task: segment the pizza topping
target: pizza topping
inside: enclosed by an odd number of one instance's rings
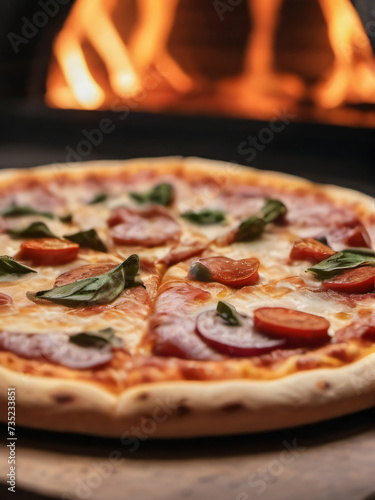
[[[207,248],[208,244],[197,241],[193,241],[190,243],[186,243],[180,242],[172,248],[166,256],[159,260],[160,263],[170,266],[188,259],[200,255]]]
[[[262,217],[266,224],[273,222],[278,223],[282,222],[287,212],[287,208],[282,201],[275,199],[269,199],[264,206],[261,211]]]
[[[110,327],[105,329],[94,331],[82,332],[75,334],[69,336],[69,341],[77,345],[84,347],[102,347],[106,345],[111,345],[115,347],[121,347],[123,343],[122,339],[116,336],[113,328]]]
[[[219,256],[202,258],[192,263],[188,275],[188,279],[195,279],[199,281],[215,281],[236,288],[240,288],[244,286],[253,285],[258,281],[259,276],[258,272],[259,262],[256,258],[251,258],[239,260],[234,260],[230,258]]]
[[[68,224],[72,223],[73,219],[73,215],[71,214],[67,214],[58,217],[61,222],[64,223]]]
[[[279,200],[273,199],[269,199],[261,210],[259,215],[252,216],[242,221],[238,228],[226,236],[224,244],[235,242],[247,242],[252,241],[260,237],[263,233],[267,224],[272,222],[277,223],[281,222],[284,218],[287,212],[286,206]],[[219,245],[222,239],[219,239]]]
[[[226,220],[225,213],[219,210],[210,210],[206,209],[198,212],[191,211],[191,210],[181,214],[181,218],[182,217],[192,223],[199,225],[211,225],[218,224]]]
[[[362,339],[366,341],[375,342],[375,317],[373,316],[369,318],[364,320],[356,320],[347,326],[341,329],[336,332],[333,338],[333,343],[339,343],[347,341],[353,339]]]
[[[318,279],[328,279],[346,270],[353,269],[366,265],[375,266],[375,253],[369,249],[369,251],[363,250],[348,249],[336,253],[330,257],[324,260],[312,267],[306,270],[314,273]]]
[[[212,347],[225,354],[232,356],[255,356],[268,353],[284,345],[285,341],[281,339],[272,339],[254,331],[252,319],[244,315],[238,314],[234,307],[226,302],[220,301],[216,310],[209,310],[202,313],[198,316],[196,326],[198,334]]]
[[[31,359],[38,359],[42,361],[59,364],[74,369],[90,369],[98,367],[108,363],[113,357],[113,352],[110,345],[106,345],[102,347],[84,347],[70,342],[66,335],[60,334],[31,334],[11,332],[0,332],[0,350],[9,351],[24,358]]]
[[[308,260],[312,262],[320,262],[326,259],[332,255],[336,253],[330,247],[315,239],[311,238],[307,238],[305,239],[301,239],[294,242],[292,249],[290,253],[290,258],[294,260]]]
[[[13,303],[13,299],[8,295],[4,293],[0,292],[0,306],[8,305]]]
[[[84,265],[74,269],[68,271],[62,274],[56,278],[54,286],[57,287],[68,284],[73,283],[79,280],[83,280],[87,278],[104,274],[111,270],[115,268],[115,264],[111,263],[98,263],[92,264]]]
[[[341,292],[350,294],[352,293],[363,294],[375,291],[375,267],[368,266],[364,266],[353,269],[351,269],[337,276],[322,282],[322,286],[326,289],[329,289],[337,292]]]
[[[95,229],[91,229],[89,230],[83,231],[70,235],[65,235],[64,238],[73,242],[77,243],[80,247],[85,248],[89,248],[101,252],[106,252],[108,251],[104,243],[97,233]]]
[[[19,263],[13,258],[8,256],[0,256],[0,281],[7,281],[11,278],[18,277],[25,274],[34,273],[38,272],[29,267]]]
[[[97,305],[107,304],[115,300],[122,292],[125,288],[141,284],[136,278],[139,268],[139,257],[136,255],[131,255],[128,259],[111,270],[104,274],[88,278],[54,288],[50,290],[42,291],[33,294],[28,291],[27,296],[30,300],[35,301],[41,299],[69,307],[83,307]]]
[[[133,192],[129,194],[137,203],[142,204],[149,203],[153,203],[161,205],[166,206],[170,205],[173,199],[173,186],[168,183],[160,183],[154,187],[151,191],[144,193],[137,193]]]
[[[61,265],[72,261],[76,259],[79,251],[79,244],[71,242],[64,239],[54,238],[38,238],[40,239],[29,240],[23,243],[22,243],[19,254],[20,259],[29,260],[35,265]]]
[[[86,204],[88,205],[92,205],[104,202],[108,199],[108,195],[105,193],[98,193]]]
[[[51,212],[46,212],[37,210],[29,206],[20,206],[14,203],[13,203],[4,210],[0,211],[0,215],[7,217],[17,217],[31,215],[36,215],[52,219],[55,217]]]
[[[166,209],[160,206],[154,205],[145,210],[137,211],[123,207],[114,210],[108,222],[109,226],[115,226],[111,231],[112,238],[116,244],[123,245],[139,245],[149,247],[153,247],[162,245],[169,241],[174,241],[179,239],[181,230],[180,227]]]
[[[265,307],[254,310],[254,327],[261,332],[272,336],[273,337],[285,339],[289,345],[297,346],[309,344],[318,344],[328,342],[330,338],[328,334],[329,322],[323,317],[295,310],[279,307]]]
[[[30,224],[30,225],[20,229],[8,229],[6,232],[14,237],[21,238],[56,238],[54,234],[50,230],[47,225],[42,222],[34,222]]]
[[[343,226],[337,227],[331,230],[327,235],[331,245],[339,244],[351,247],[356,247],[371,248],[371,242],[370,237],[366,229],[361,225],[357,225],[353,227]]]

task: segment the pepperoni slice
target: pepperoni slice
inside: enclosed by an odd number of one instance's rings
[[[290,253],[290,258],[293,260],[307,260],[316,263],[326,259],[335,253],[330,247],[313,238],[307,238],[305,239],[301,239],[294,242],[292,249]]]
[[[0,292],[0,306],[12,304],[13,303],[13,299],[8,295]]]
[[[220,352],[232,356],[239,356],[243,357],[250,356],[255,356],[268,353],[283,346],[286,340],[280,339],[273,339],[254,331],[252,320],[248,316],[240,315],[242,322],[242,326],[234,326],[230,325],[214,310],[210,310],[202,313],[197,317],[196,329],[199,335],[211,346]]]
[[[259,276],[258,272],[259,262],[256,258],[251,258],[240,260],[234,260],[230,258],[219,256],[203,258],[193,262],[190,268],[188,278],[203,281],[215,281],[235,288],[239,288],[257,283]]]
[[[354,321],[347,326],[337,331],[334,336],[333,341],[334,343],[338,343],[347,341],[353,339],[362,339],[366,341],[375,342],[375,316],[366,319]]]
[[[111,234],[115,243],[121,245],[139,245],[147,247],[153,247],[162,245],[169,241],[176,241],[179,239],[181,230],[178,224],[164,207],[153,205],[144,210],[134,210],[129,208],[123,207],[114,210],[108,222],[108,226],[112,227]]]
[[[27,241],[22,243],[19,256],[21,259],[30,260],[35,265],[58,265],[70,262],[76,259],[79,251],[79,245],[64,239],[54,238],[42,238]]]
[[[194,312],[190,309],[197,305],[202,305],[211,298],[211,294],[205,291],[187,284],[174,286],[162,292],[157,301],[156,306],[156,312],[151,319],[150,326],[150,336],[154,343],[153,348],[153,353],[158,356],[177,357],[185,359],[206,360],[211,360],[220,359],[221,357],[215,350],[210,348],[196,333],[196,320]]]
[[[331,244],[340,243],[350,247],[364,247],[371,248],[371,240],[369,235],[366,229],[361,225],[357,225],[353,227],[342,226],[332,230],[328,235],[329,241],[333,243]]]
[[[84,265],[66,272],[57,277],[55,281],[54,286],[61,286],[72,283],[77,281],[96,276],[103,274],[109,271],[115,267],[115,264],[111,263],[97,263],[95,264]]]
[[[323,317],[295,310],[279,307],[265,307],[254,310],[254,325],[257,330],[270,336],[284,339],[291,345],[321,344],[329,341],[328,329],[330,325],[328,321]]]
[[[349,270],[333,278],[322,282],[322,286],[326,289],[329,289],[337,292],[348,293],[367,293],[375,291],[375,267],[369,266],[365,266]]]
[[[66,366],[67,367],[77,369],[86,369],[99,367],[109,362],[113,357],[113,353],[109,345],[101,348],[87,347],[83,347],[69,342],[65,335],[57,334],[31,334],[8,332],[0,332],[0,350],[9,351],[24,358],[31,359],[37,359]]]
[[[198,241],[194,241],[191,243],[179,243],[171,249],[171,250],[166,256],[159,260],[159,262],[168,266],[173,265],[177,263],[202,254],[207,247],[207,243],[202,243]]]

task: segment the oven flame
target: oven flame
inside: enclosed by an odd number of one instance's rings
[[[154,0],[135,0],[137,16],[131,28],[126,35],[119,28],[118,9],[121,0],[76,0],[62,29],[56,37],[53,46],[53,56],[47,77],[46,102],[50,107],[92,110],[111,108],[114,101],[125,103],[145,92],[144,80],[150,71],[158,72],[158,83],[147,89],[146,96],[137,101],[141,109],[161,109],[165,106],[191,99],[202,93],[199,101],[202,110],[225,114],[241,113],[241,109],[247,110],[256,103],[255,115],[266,116],[275,105],[275,96],[287,96],[290,102],[312,101],[319,109],[331,109],[350,104],[375,104],[375,68],[374,57],[368,37],[359,17],[350,0],[318,0],[327,25],[328,36],[334,57],[334,62],[328,74],[322,76],[320,83],[312,85],[298,75],[281,75],[274,70],[274,40],[283,0],[247,0],[253,27],[246,46],[242,74],[237,78],[212,81],[205,75],[199,77],[188,74],[170,52],[169,45],[170,34],[175,23],[179,0],[169,0],[162,6]],[[190,110],[188,103],[184,109]]]

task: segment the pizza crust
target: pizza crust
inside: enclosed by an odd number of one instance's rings
[[[144,384],[128,389],[118,397],[93,384],[76,381],[30,377],[0,367],[0,393],[1,405],[0,420],[7,421],[6,403],[8,387],[16,387],[16,406],[17,424],[47,430],[89,434],[126,439],[139,434],[154,438],[169,438],[235,434],[265,431],[308,424],[369,408],[375,404],[375,352],[368,357],[350,365],[335,369],[320,369],[297,373],[278,380],[266,381],[237,380],[214,382],[196,382],[188,381]]]
[[[83,433],[127,439],[134,434],[154,438],[233,434],[264,431],[311,423],[368,408],[375,404],[375,353],[356,362],[340,368],[305,371],[270,381],[235,380],[206,382],[185,381],[142,384],[128,389],[118,396],[93,383],[31,376],[0,367],[0,420],[7,421],[6,399],[8,387],[16,387],[16,406],[17,424],[47,430]],[[227,183],[240,184],[251,182],[273,186],[290,191],[305,189],[310,192],[321,192],[337,204],[348,203],[358,204],[357,215],[362,219],[375,243],[374,201],[371,197],[345,188],[318,185],[297,177],[276,172],[268,172],[207,160],[175,157],[167,158],[90,162],[74,168],[55,165],[22,170],[9,170],[0,173],[0,188],[10,185],[25,176],[48,180],[54,175],[66,175],[78,182],[89,172],[105,176],[125,171],[135,173],[150,167],[159,175],[178,174],[190,180],[213,178],[223,186]]]

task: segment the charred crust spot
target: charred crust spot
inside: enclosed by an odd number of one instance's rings
[[[144,401],[148,399],[149,397],[149,393],[145,392],[143,392],[137,395],[136,400]]]
[[[191,409],[186,405],[179,405],[178,407],[177,405],[176,411],[175,409],[177,416],[181,417],[186,415],[191,412]]]
[[[245,409],[245,407],[242,403],[238,403],[234,402],[235,403],[229,403],[221,407],[222,411],[230,413],[235,412],[237,412]]]
[[[57,394],[53,395],[53,398],[55,402],[59,404],[63,404],[70,403],[74,401],[74,397],[72,396],[74,395],[61,393],[62,394]]]
[[[317,385],[317,388],[323,391],[325,391],[331,389],[332,387],[331,383],[328,382],[328,381],[320,380],[322,381],[318,381],[316,385]]]

